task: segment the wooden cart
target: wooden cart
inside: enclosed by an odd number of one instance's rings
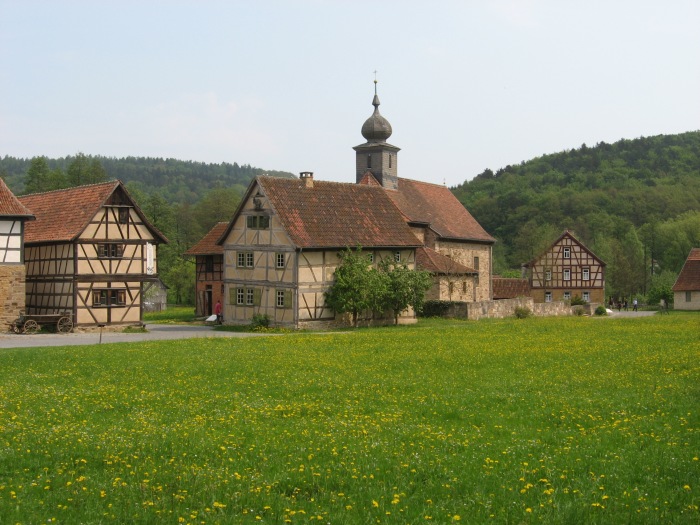
[[[26,314],[20,311],[20,315],[16,320],[12,322],[10,326],[13,332],[18,334],[22,333],[29,334],[34,334],[39,331],[42,325],[55,325],[56,332],[61,333],[68,333],[72,331],[73,327],[72,313],[64,311],[51,314]]]

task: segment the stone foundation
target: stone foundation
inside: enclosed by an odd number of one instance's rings
[[[0,331],[8,331],[10,324],[18,318],[21,311],[25,310],[25,267],[22,263],[17,265],[0,265]]]

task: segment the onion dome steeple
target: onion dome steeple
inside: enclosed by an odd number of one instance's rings
[[[380,113],[378,108],[380,103],[377,93],[377,80],[375,80],[375,92],[372,104],[375,108],[372,116],[367,119],[363,125],[361,132],[364,138],[369,142],[385,142],[392,135],[392,128],[389,122]]]
[[[386,189],[394,190],[398,189],[397,162],[397,154],[401,149],[386,142],[393,132],[390,124],[379,112],[378,108],[380,104],[377,92],[377,81],[375,77],[375,91],[373,100],[374,112],[365,122],[362,127],[361,132],[367,142],[353,148],[356,152],[356,183],[360,183],[369,171],[379,184]]]

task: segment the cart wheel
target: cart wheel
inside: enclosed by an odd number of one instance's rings
[[[16,323],[13,323],[12,326],[12,331],[16,334],[20,334],[22,331],[21,327]]]
[[[24,333],[27,334],[34,334],[38,332],[39,331],[39,327],[38,323],[34,320],[30,319],[30,320],[25,321],[24,328]]]
[[[67,333],[71,332],[73,328],[73,324],[72,320],[68,317],[61,317],[57,323],[57,328],[58,332],[63,333]]]

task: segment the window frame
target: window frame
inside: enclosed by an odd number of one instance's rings
[[[588,291],[583,291],[582,294],[582,299],[587,302],[590,302],[590,292]]]
[[[590,268],[588,267],[582,267],[582,280],[586,281],[590,280]]]
[[[567,246],[563,247],[563,259],[571,259],[571,247]]]
[[[692,302],[692,291],[688,290],[686,291],[685,292],[685,302]]]
[[[284,269],[286,266],[286,253],[282,252],[277,252],[275,256],[275,265],[276,269]]]
[[[396,263],[400,263],[401,261],[401,252],[399,251],[395,251],[394,254],[394,262]]]
[[[238,251],[236,259],[236,268],[254,268],[254,252],[250,251]]]
[[[545,303],[549,303],[552,302],[552,292],[545,292]]]
[[[564,268],[562,272],[562,280],[565,281],[571,281],[571,268]]]
[[[130,214],[129,210],[131,209],[127,207],[119,207],[117,213],[117,220],[119,224],[125,225],[129,223]]]
[[[97,248],[97,257],[101,259],[118,259],[123,258],[124,251],[125,245],[121,243],[107,242],[102,243],[98,243]]]
[[[563,295],[563,299],[566,301],[571,300],[571,292],[569,291],[564,291]]]
[[[552,270],[548,268],[545,268],[545,281],[551,281],[552,279]]]
[[[255,215],[248,215],[246,218],[246,225],[248,229],[257,230],[266,230],[270,228],[270,215],[263,215],[257,214]]]
[[[93,298],[93,307],[101,307],[105,308],[110,307],[122,307],[126,306],[126,289],[99,288],[92,290]]]

